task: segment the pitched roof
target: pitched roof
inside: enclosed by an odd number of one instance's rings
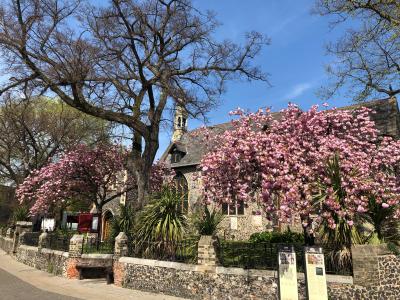
[[[198,165],[206,151],[206,147],[201,137],[192,134],[196,129],[195,130],[185,133],[179,142],[171,143],[162,156],[161,160],[169,164],[173,168],[192,166]],[[384,99],[371,101],[338,108],[341,109],[352,110],[363,106],[370,108],[376,112],[370,116],[375,122],[376,126],[379,131],[380,135],[391,136],[395,138],[400,138],[400,116],[396,98]],[[230,122],[218,124],[210,127],[209,128],[213,134],[222,134],[227,130],[232,128],[232,123]],[[171,163],[167,161],[168,154],[175,148],[185,154],[181,160],[177,163]],[[279,111],[271,114],[273,119],[279,120],[282,115]]]

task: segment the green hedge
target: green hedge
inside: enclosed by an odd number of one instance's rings
[[[265,232],[255,233],[251,235],[249,241],[252,242],[257,243],[261,242],[272,243],[297,243],[301,244],[304,243],[304,235],[301,233],[292,232],[289,228],[288,230],[282,233],[278,232]]]

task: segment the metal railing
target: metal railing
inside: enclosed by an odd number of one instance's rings
[[[23,242],[22,242],[24,245],[37,247],[39,242],[39,238],[40,232],[25,232],[23,236]]]
[[[62,251],[64,252],[68,252],[69,250],[70,239],[72,238],[73,234],[63,234],[53,233],[48,235],[48,248],[54,250]]]
[[[167,261],[182,262],[187,263],[197,263],[198,247],[198,243],[199,239],[197,236],[192,238],[188,238],[178,242],[164,241],[141,241],[133,240],[129,245],[129,256],[133,257],[151,259]]]
[[[115,244],[114,240],[101,241],[101,240],[95,238],[87,237],[83,239],[82,249],[82,253],[87,254],[95,253],[102,254],[113,254],[114,252],[114,244]]]
[[[296,254],[296,263],[298,272],[304,272],[304,267],[305,263],[304,258],[304,245],[300,244],[287,244],[243,242],[230,241],[220,240],[217,254],[219,261],[224,267],[236,267],[248,269],[262,269],[277,270],[278,264],[277,260],[279,245],[290,246],[294,246]],[[324,247],[323,248],[325,259],[326,274],[352,275],[352,266],[349,264],[338,267],[332,259],[332,255],[329,255],[331,249]]]

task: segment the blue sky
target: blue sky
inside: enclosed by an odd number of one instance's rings
[[[327,76],[323,67],[335,58],[326,56],[324,45],[330,41],[334,41],[343,34],[344,27],[332,29],[329,25],[330,18],[310,14],[314,0],[194,0],[194,6],[202,10],[212,10],[217,14],[217,18],[222,24],[216,33],[216,37],[220,39],[228,38],[238,42],[242,41],[245,31],[257,30],[271,38],[271,45],[267,46],[256,60],[255,63],[261,66],[264,71],[270,74],[271,87],[262,82],[231,82],[227,84],[227,91],[221,98],[221,105],[208,114],[210,124],[216,124],[230,120],[228,112],[234,108],[239,107],[254,111],[261,107],[271,107],[274,112],[287,106],[289,101],[293,102],[306,109],[312,105],[324,102],[316,96],[316,91],[327,82]],[[341,106],[351,103],[350,99],[346,99],[339,96],[327,101],[332,106]],[[161,136],[160,151],[163,151],[168,144],[171,134],[170,132],[164,132]],[[190,130],[199,126],[203,123],[195,120],[189,120]]]

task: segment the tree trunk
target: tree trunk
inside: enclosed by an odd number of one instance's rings
[[[99,205],[95,208],[97,208],[97,212],[99,217],[98,222],[98,237],[97,242],[99,243],[102,239],[103,235],[102,230],[102,205]]]
[[[150,190],[150,179],[152,166],[155,158],[156,153],[158,149],[158,130],[151,131],[151,138],[146,139],[146,146],[142,154],[142,137],[138,134],[134,134],[132,149],[132,155],[130,161],[128,161],[128,165],[133,171],[136,180],[137,188],[137,201],[134,202],[133,207],[135,211],[140,211],[149,200]]]

